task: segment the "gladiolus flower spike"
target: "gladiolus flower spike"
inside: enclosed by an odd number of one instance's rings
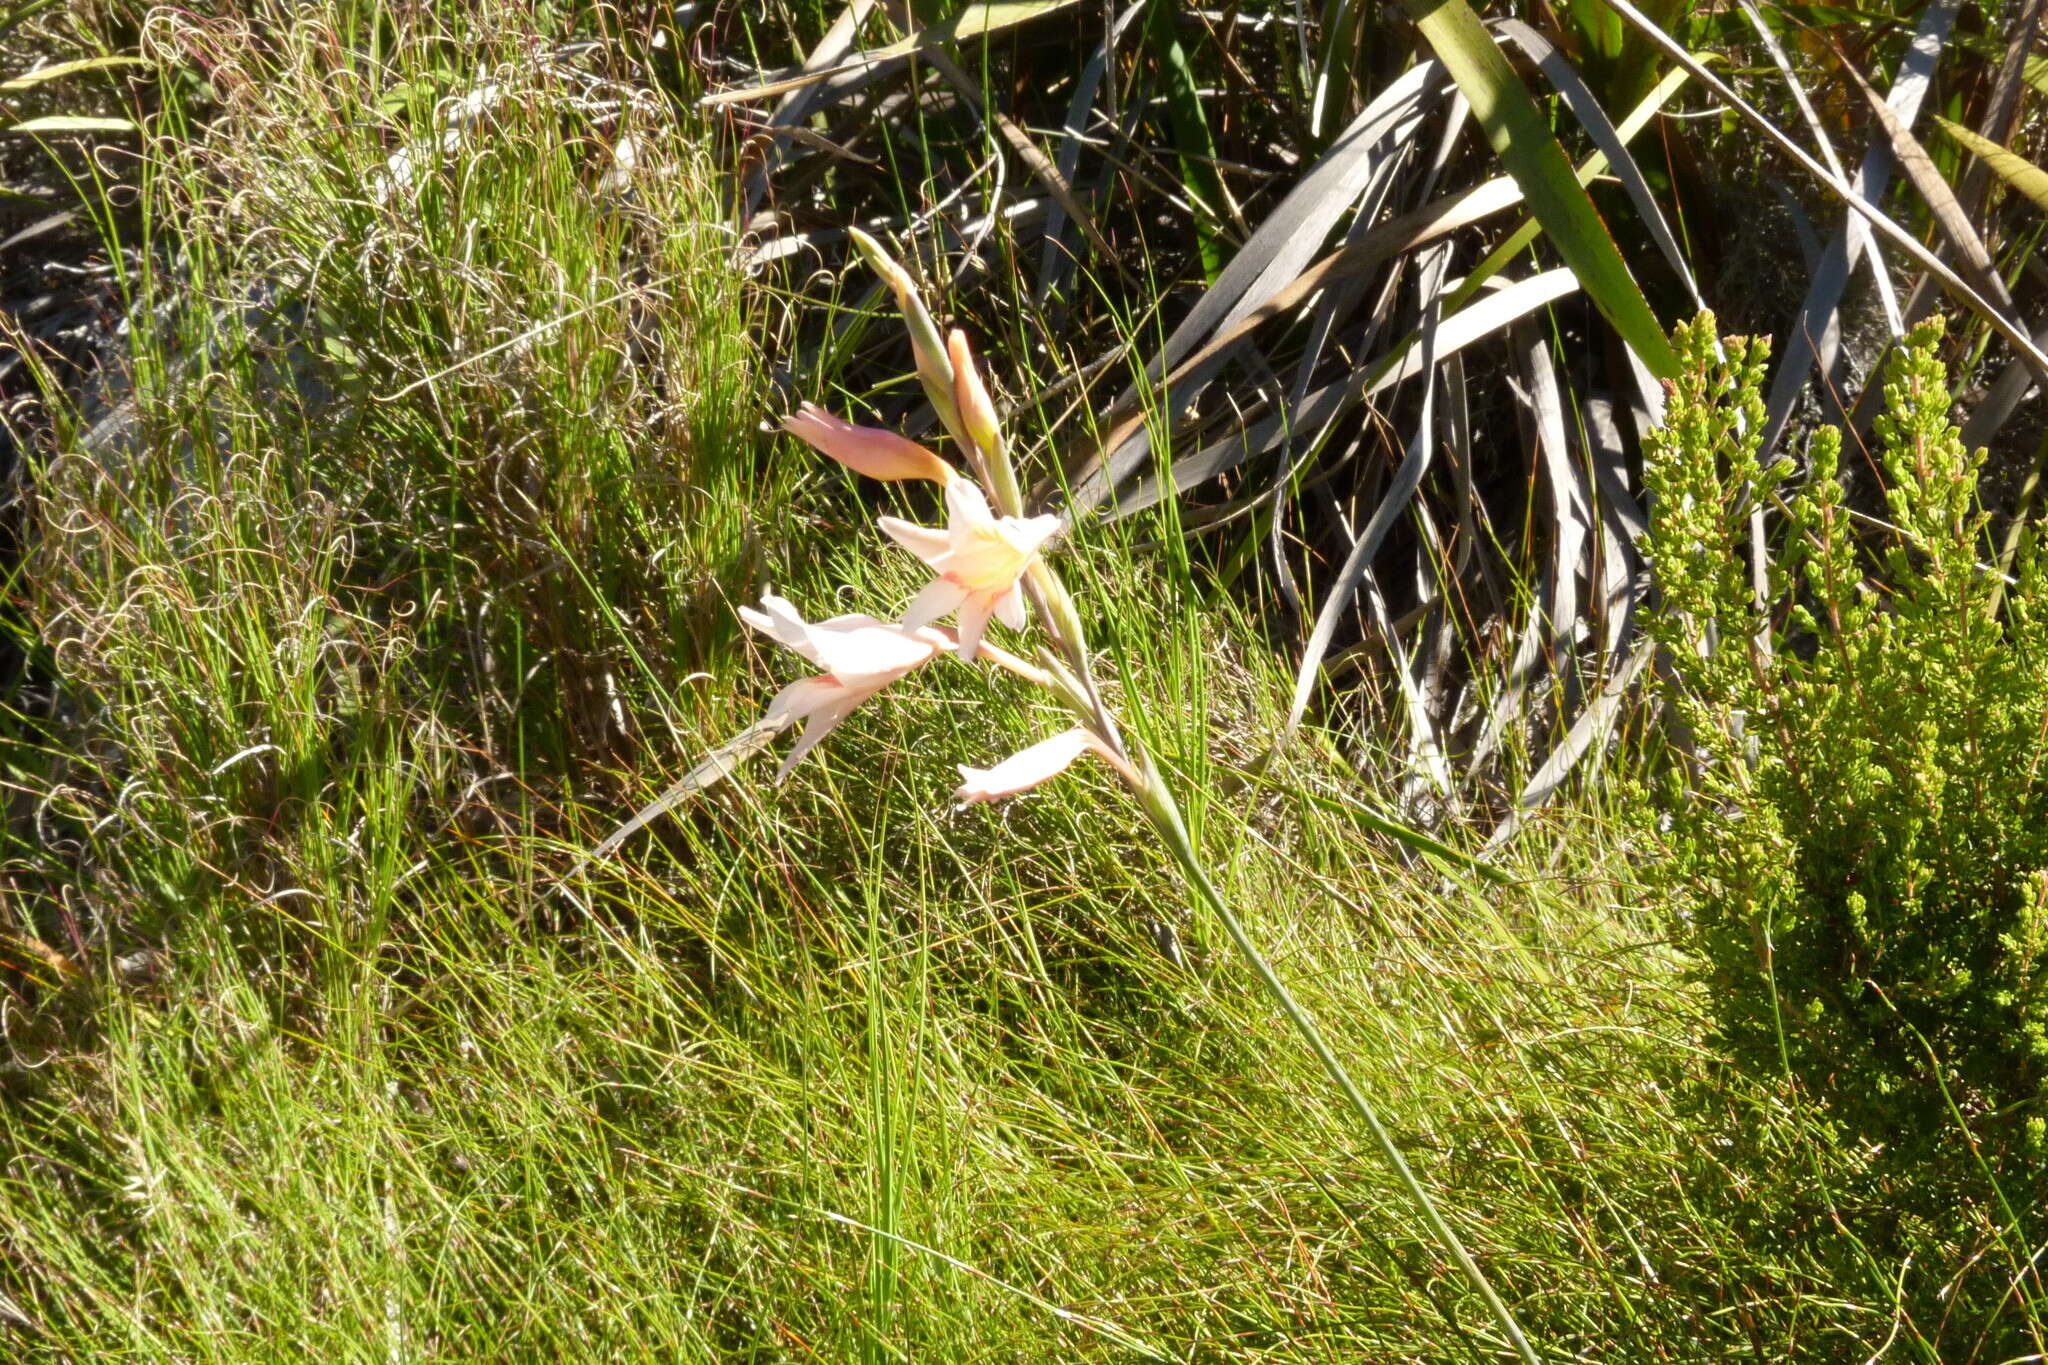
[[[1024,517],[997,416],[962,335],[943,343],[909,276],[874,240],[856,230],[852,238],[898,298],[925,391],[982,483],[959,476],[935,455],[892,433],[852,425],[808,404],[784,421],[785,428],[840,463],[878,479],[936,479],[944,484],[949,523],[943,531],[883,516],[880,528],[936,573],[895,624],[857,613],[807,624],[790,603],[770,594],[740,616],[823,671],[783,687],[760,720],[642,810],[597,848],[601,857],[647,822],[712,783],[800,719],[806,727],[776,776],[780,782],[811,749],[868,698],[949,650],[973,660],[992,618],[1022,630],[1028,621],[1020,580],[1027,575],[1050,615],[1041,668],[990,645],[990,659],[1057,698],[1079,724],[983,770],[960,764],[962,782],[954,796],[964,806],[1001,799],[1044,783],[1091,750],[1105,759],[1129,787],[1162,845],[1348,1103],[1426,1226],[1471,1283],[1524,1365],[1538,1365],[1538,1357],[1488,1278],[1413,1174],[1373,1106],[1210,879],[1166,781],[1145,754],[1127,747],[1091,673],[1090,652],[1065,590],[1039,553],[1062,525],[1056,516]],[[958,636],[932,625],[958,612]],[[1005,515],[991,513],[990,496]]]

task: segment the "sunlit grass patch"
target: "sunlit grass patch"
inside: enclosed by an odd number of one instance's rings
[[[70,433],[41,474],[19,623],[45,703],[9,719],[8,962],[0,1149],[0,1324],[38,1358],[746,1360],[1431,1360],[1496,1350],[1483,1314],[1102,768],[1087,765],[1005,807],[954,811],[955,772],[1042,739],[1057,713],[1026,689],[936,668],[865,707],[780,789],[766,760],[586,868],[583,851],[763,706],[803,666],[741,634],[731,612],[771,587],[810,613],[896,610],[920,588],[920,566],[867,529],[874,507],[936,521],[928,488],[864,492],[761,424],[786,409],[769,298],[736,271],[701,126],[612,51],[577,50],[533,13],[439,31],[340,6],[245,23],[160,14],[148,50],[209,72],[210,123],[167,112],[149,164],[146,268],[132,280],[135,434],[111,446]],[[1384,836],[1404,762],[1309,725],[1281,748],[1292,671],[1180,538],[1172,507],[1077,535],[1067,554],[1109,694],[1184,791],[1198,848],[1255,937],[1380,1105],[1408,1158],[1550,1358],[1834,1357],[1884,1340],[1890,1305],[1852,1279],[1809,1197],[1807,1152],[1852,1178],[1857,1156],[1816,1141],[1778,1094],[1722,1070],[1659,907],[1643,903],[1595,796],[1501,855],[1492,879]],[[851,361],[828,350],[790,388],[829,396]],[[994,278],[987,305],[1026,315],[1022,283]]]

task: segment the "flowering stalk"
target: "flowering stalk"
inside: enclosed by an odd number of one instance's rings
[[[1539,1365],[1539,1359],[1510,1310],[1413,1173],[1371,1103],[1351,1077],[1314,1022],[1285,986],[1204,869],[1167,786],[1148,762],[1144,789],[1136,791],[1141,805],[1199,899],[1216,915],[1239,953],[1253,969],[1267,993],[1291,1023],[1368,1130],[1412,1206],[1482,1298],[1497,1325],[1526,1365]]]
[[[1068,735],[1083,734],[1121,776],[1199,899],[1217,916],[1229,938],[1366,1127],[1408,1197],[1435,1238],[1459,1265],[1520,1357],[1531,1365],[1538,1359],[1511,1312],[1415,1176],[1372,1105],[1312,1019],[1287,988],[1208,875],[1168,785],[1148,757],[1132,758],[1094,685],[1085,638],[1068,594],[1049,565],[1035,558],[1027,573],[1032,591],[1075,686],[1063,697],[1093,730],[1069,731]],[[985,460],[993,487],[1007,491],[1006,507],[1021,513],[1017,482],[994,412],[961,333],[954,332],[949,347],[962,422]],[[1069,760],[1082,751],[1079,743],[1068,743]],[[976,792],[973,799],[992,799]]]
[[[599,857],[677,801],[717,780],[800,718],[807,725],[777,779],[868,698],[946,653],[968,662],[982,657],[1060,699],[1077,724],[985,769],[961,764],[956,800],[962,807],[1008,798],[1048,781],[1085,754],[1096,754],[1123,780],[1195,895],[1220,921],[1228,937],[1358,1117],[1427,1228],[1464,1273],[1525,1365],[1538,1359],[1508,1308],[1413,1173],[1370,1102],[1318,1028],[1279,977],[1207,873],[1170,789],[1150,757],[1129,747],[1100,693],[1079,613],[1042,552],[1064,527],[1058,516],[1027,517],[1001,424],[963,333],[955,332],[944,343],[907,274],[872,239],[856,230],[854,240],[895,294],[904,316],[924,389],[975,476],[970,482],[935,454],[883,430],[855,426],[807,404],[783,428],[844,465],[878,480],[932,480],[942,485],[949,521],[944,531],[885,516],[879,528],[926,564],[935,575],[893,624],[858,614],[807,625],[790,604],[770,595],[759,612],[741,609],[746,621],[826,671],[784,687],[765,717],[599,846]],[[1050,636],[1035,666],[986,638],[992,623],[1020,631],[1028,626],[1027,600]],[[937,621],[958,616],[958,633],[937,629]]]

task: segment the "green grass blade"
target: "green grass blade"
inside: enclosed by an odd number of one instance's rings
[[[1599,215],[1545,122],[1540,110],[1465,0],[1408,0],[1410,13],[1469,101],[1488,138],[1521,189],[1532,213],[1596,306],[1658,378],[1675,377],[1677,363],[1662,327],[1636,284]]]
[[[1468,872],[1497,885],[1513,885],[1517,878],[1495,865],[1489,863],[1401,822],[1369,809],[1357,799],[1337,799],[1295,784],[1278,781],[1254,767],[1223,767],[1223,771],[1238,781],[1247,782],[1342,817],[1369,831],[1389,838],[1456,871]]]
[[[1194,222],[1205,278],[1213,284],[1223,269],[1223,251],[1210,216],[1220,217],[1229,210],[1228,192],[1216,167],[1219,154],[1202,108],[1196,76],[1173,26],[1178,6],[1154,0],[1145,31],[1165,82],[1168,110],[1188,191],[1198,198]]]
[[[1977,157],[1995,174],[2015,190],[2043,209],[2048,211],[2048,173],[2026,159],[1963,125],[1935,115],[1934,120],[1952,140]]]

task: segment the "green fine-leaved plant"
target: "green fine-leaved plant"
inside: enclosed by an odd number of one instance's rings
[[[1841,433],[1820,429],[1801,477],[1787,463],[1758,467],[1765,345],[1732,338],[1717,344],[1709,314],[1677,334],[1684,369],[1645,461],[1653,524],[1648,543],[1660,599],[1652,619],[1680,755],[1658,809],[1659,877],[1695,946],[1727,1046],[1740,1060],[1787,1077],[1823,1113],[1867,1142],[1905,1201],[1982,1198],[2020,1239],[2043,1190],[2048,1052],[2048,792],[2041,763],[2048,715],[2048,647],[2039,552],[2021,554],[2009,581],[1994,570],[1978,488],[1983,453],[1966,451],[1952,422],[1938,323],[1916,329],[1888,368],[1874,456],[1882,496],[1852,497],[1840,477]]]

